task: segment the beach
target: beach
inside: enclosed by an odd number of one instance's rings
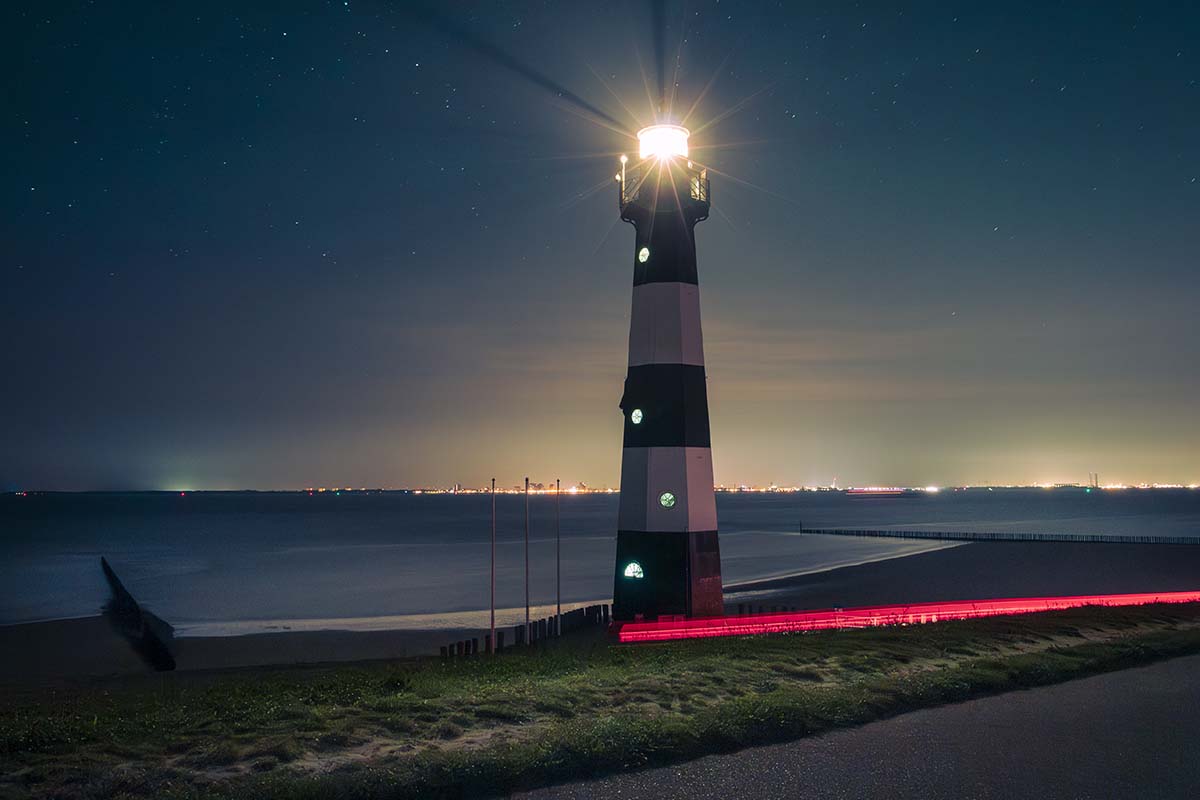
[[[466,638],[481,638],[487,633],[488,611],[477,611],[333,619],[251,620],[192,626],[176,632],[169,645],[180,671],[189,671],[277,665],[398,659],[438,653],[441,646]],[[0,683],[29,684],[148,673],[148,669],[106,616],[98,615],[62,620],[50,620],[0,626],[0,648],[10,656],[0,662]],[[842,559],[829,566],[802,568],[792,575],[764,579],[774,584],[822,572],[876,563],[881,559],[898,559],[960,546],[956,543],[914,542],[879,553],[866,541],[860,551],[872,554],[859,559]],[[510,627],[524,620],[524,608],[498,609],[497,628]],[[532,606],[530,618],[537,619],[554,614],[554,605]],[[610,600],[603,596],[586,601],[564,604],[563,611]]]
[[[0,548],[0,681],[9,685],[137,674],[148,670],[100,611],[110,593],[98,565],[104,555],[140,606],[174,628],[170,648],[180,671],[414,657],[464,638],[482,637],[488,627],[489,509],[487,497],[381,493],[312,497],[298,493],[110,494],[0,497],[5,526]],[[896,500],[855,500],[838,493],[718,494],[726,611],[776,605],[807,609],[977,598],[1200,589],[1200,547],[1187,545],[1048,542],[970,542],[838,536],[798,532],[801,527],[868,527],[898,530],[993,530],[1094,535],[1193,535],[1200,531],[1200,492],[967,491]],[[561,543],[555,540],[555,498],[531,498],[530,618],[550,617],[556,609],[556,554],[561,551],[562,609],[610,601],[613,577],[616,498],[608,494],[561,498]],[[509,629],[525,620],[522,497],[498,497],[496,626]]]
[[[735,613],[738,605],[784,605],[807,609],[977,598],[1189,590],[1200,586],[1200,547],[1184,545],[1148,545],[1039,542],[939,544],[938,548],[787,576],[726,586],[726,612]],[[296,629],[226,635],[179,635],[169,644],[181,672],[259,666],[407,658],[437,652],[440,645],[486,634],[486,612],[434,617],[439,625],[429,625],[430,618],[409,617],[350,620],[359,630],[340,629],[338,620],[305,621]],[[0,663],[0,683],[21,684],[84,680],[98,677],[143,674],[149,671],[104,616],[0,626],[0,648],[9,656]],[[516,621],[511,608],[501,617],[507,625]],[[534,619],[552,611],[552,607],[537,607]],[[454,620],[479,624],[452,625]]]
[[[726,587],[726,609],[739,602],[751,604],[783,604],[809,609],[948,600],[1193,590],[1200,587],[1200,545],[1037,542],[980,542],[921,554],[777,580]]]
[[[422,653],[437,652],[439,646],[469,634],[464,630],[404,630],[370,631],[313,630],[211,637],[179,637],[169,644],[179,671],[219,670],[250,667],[406,658]],[[151,674],[151,669],[144,664],[121,634],[102,615],[68,620],[57,620],[0,627],[0,650],[6,654],[0,661],[0,685],[23,686]]]

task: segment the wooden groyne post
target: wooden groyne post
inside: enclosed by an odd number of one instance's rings
[[[101,567],[110,588],[112,595],[104,610],[105,615],[145,662],[156,671],[173,671],[176,667],[176,661],[163,639],[171,637],[171,626],[143,609],[124,586],[106,559],[101,556]]]

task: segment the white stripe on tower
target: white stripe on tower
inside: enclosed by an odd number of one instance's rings
[[[629,348],[629,366],[649,364],[686,364],[703,366],[704,361],[700,314],[699,288],[694,284],[670,282],[644,284],[634,287],[633,294]]]
[[[623,450],[618,528],[624,531],[669,532],[704,532],[717,530],[711,449],[707,447],[628,447]],[[665,491],[674,496],[674,503],[668,508],[659,500]]]

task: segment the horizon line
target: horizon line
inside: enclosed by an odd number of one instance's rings
[[[854,484],[846,486],[826,485],[759,486],[742,484],[732,486],[715,483],[714,492],[726,494],[763,494],[875,492],[904,492],[935,494],[945,491],[992,490],[1074,489],[1110,491],[1133,490],[1200,490],[1200,483],[1171,483],[1155,482],[1096,484],[1061,482],[1062,483],[956,484],[943,486],[859,485]],[[1,494],[12,496],[84,494],[234,494],[243,493],[321,495],[397,493],[421,495],[426,494],[491,494],[491,487],[449,486],[375,487],[329,487],[204,489],[150,488],[66,489],[28,489],[6,490]],[[557,495],[620,494],[620,488],[577,485],[557,491],[553,485],[536,488],[531,484],[529,495]],[[496,487],[495,494],[524,495],[526,490],[520,485],[509,488]]]

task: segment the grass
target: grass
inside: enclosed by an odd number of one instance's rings
[[[1200,651],[1200,604],[1127,608],[1097,608],[910,627],[616,647],[597,632],[572,637],[538,650],[511,652],[496,659],[422,660],[329,667],[164,675],[77,687],[30,691],[0,700],[0,798],[42,796],[77,798],[394,798],[474,795],[677,761],[802,736],[916,709],[1014,689],[1042,685]]]

